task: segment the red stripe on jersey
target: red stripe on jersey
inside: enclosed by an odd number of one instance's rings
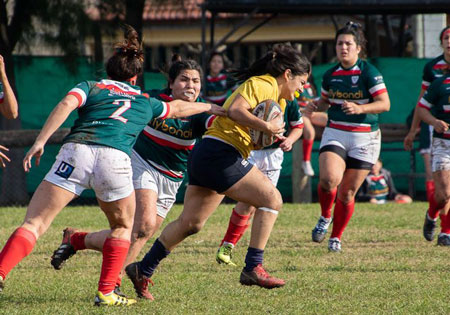
[[[208,82],[216,82],[221,81],[226,79],[226,75],[222,74],[224,75],[220,75],[216,77],[212,77],[208,76],[207,79]]]
[[[162,93],[158,95],[160,96],[159,97],[165,101],[169,101],[167,102],[173,101],[173,98],[166,94]]]
[[[156,165],[152,164],[153,168],[154,167],[160,171],[160,172],[165,174],[171,177],[176,178],[183,178],[183,175],[179,175],[169,171],[165,170],[162,169],[157,167]]]
[[[331,124],[330,122],[329,127],[337,129],[346,131],[365,132],[369,132],[371,131],[371,127],[369,126],[353,126],[343,125],[332,123]]]
[[[417,107],[426,108],[424,109],[430,110],[430,108],[419,102],[417,105]]]
[[[377,176],[373,175],[369,177],[372,178],[370,179],[377,181],[384,178],[384,176],[382,175]]]
[[[210,119],[209,117],[207,123],[207,128],[208,128],[210,127],[217,116],[213,115],[211,117],[210,115]]]
[[[154,136],[144,130],[143,133],[149,138],[156,143],[163,146],[178,150],[192,150],[194,146],[195,145],[189,145],[187,146],[174,143]]]
[[[111,84],[97,83],[97,87],[101,89],[106,89],[114,91],[119,92],[130,95],[138,95],[140,94],[132,91],[126,91],[116,86]]]
[[[78,107],[80,107],[82,103],[82,96],[78,93],[71,91],[73,92],[70,92],[66,95],[72,95],[76,97],[78,101]]]
[[[332,76],[347,75],[359,75],[361,74],[361,70],[338,70],[334,72],[333,71]]]
[[[167,118],[169,116],[170,112],[170,105],[167,103],[163,103],[165,104],[167,108],[166,113],[163,117],[159,117],[159,119],[163,120]]]
[[[375,97],[376,96],[387,92],[387,90],[388,89],[384,88],[382,89],[381,89],[377,91],[375,91],[372,95],[371,93],[372,97]]]
[[[425,91],[428,89],[428,86],[424,84],[422,84],[421,88]]]
[[[448,78],[444,80],[443,83],[444,84],[450,84],[450,78],[449,80]]]
[[[302,123],[297,125],[291,126],[290,127],[291,129],[298,128],[299,129],[303,129],[304,128],[304,124]]]
[[[450,134],[442,133],[444,134],[442,134],[444,138],[449,139],[450,139]]]
[[[446,64],[435,64],[433,67],[433,69],[445,69],[450,68],[450,66]]]

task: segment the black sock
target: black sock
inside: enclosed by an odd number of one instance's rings
[[[167,257],[170,253],[157,238],[152,247],[140,262],[139,264],[140,270],[146,277],[150,278],[159,264],[161,260]]]
[[[249,246],[245,260],[246,265],[244,268],[245,271],[252,271],[258,264],[262,264],[263,260],[264,250],[250,247]]]

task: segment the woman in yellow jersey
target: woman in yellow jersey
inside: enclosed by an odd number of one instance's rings
[[[246,258],[246,265],[241,274],[240,282],[245,285],[256,285],[267,288],[281,287],[285,284],[284,280],[272,277],[262,267],[264,249],[282,204],[281,194],[265,175],[246,160],[253,147],[249,134],[249,127],[273,135],[277,135],[283,132],[284,128],[257,118],[251,113],[253,108],[264,100],[271,99],[277,101],[284,111],[287,100],[294,100],[295,92],[301,91],[311,71],[311,64],[304,56],[289,45],[276,45],[273,49],[247,69],[235,72],[238,80],[243,83],[225,102],[224,107],[227,111],[228,117],[220,117],[216,119],[200,144],[195,147],[188,163],[189,185],[186,192],[183,213],[166,227],[142,261],[131,264],[126,267],[127,274],[133,282],[136,292],[141,295],[147,290],[149,279],[160,262],[164,258],[185,238],[200,231],[210,215],[214,212],[225,196],[255,206],[257,210],[254,217],[250,243]]]

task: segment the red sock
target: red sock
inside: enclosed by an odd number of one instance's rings
[[[430,200],[430,197],[434,195],[435,188],[434,181],[432,180],[428,180],[425,182],[426,194],[427,200]]]
[[[334,238],[336,237],[340,239],[354,211],[354,200],[345,205],[341,200],[337,199],[334,211],[333,223],[333,227],[332,232],[330,238]]]
[[[76,250],[74,251],[82,250],[86,249],[85,240],[85,238],[88,233],[86,232],[75,232],[70,238],[70,243],[73,247]]]
[[[130,241],[122,239],[114,238],[107,238],[105,241],[102,252],[103,252],[103,259],[101,273],[98,286],[98,291],[102,292],[103,294],[107,294],[114,290],[116,283],[125,260],[130,246]]]
[[[36,242],[36,238],[34,234],[30,231],[24,228],[20,227],[14,231],[10,237],[4,247],[0,253],[0,275],[4,280],[7,274],[24,258],[32,251]]]
[[[302,143],[303,149],[303,161],[310,161],[311,159],[311,155],[313,147],[314,140],[312,139],[303,139]]]
[[[230,243],[234,245],[239,241],[249,226],[248,221],[249,223],[250,215],[240,215],[233,209],[232,213],[229,220],[229,225],[223,240],[222,239],[221,246],[225,242]]]
[[[441,224],[441,233],[450,234],[450,212],[446,214],[448,215],[444,215],[440,214]]]
[[[319,183],[318,188],[318,193],[319,201],[321,208],[321,214],[324,218],[329,219],[331,218],[332,207],[334,202],[336,198],[337,190],[335,187],[332,191],[328,192],[324,191],[320,185]]]
[[[116,281],[115,286],[116,286],[120,287],[121,285],[122,278],[120,277],[118,277]]]

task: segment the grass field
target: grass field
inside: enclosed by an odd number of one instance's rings
[[[106,220],[101,212],[94,207],[67,208],[59,215],[50,229],[39,241],[33,252],[9,274],[4,292],[0,295],[0,314],[231,314],[434,314],[448,314],[450,310],[448,291],[450,280],[448,269],[450,250],[425,241],[421,231],[426,203],[415,203],[411,205],[388,204],[384,205],[357,204],[355,213],[343,237],[343,253],[328,253],[326,242],[319,244],[311,243],[311,230],[316,222],[319,212],[317,204],[286,204],[279,217],[265,253],[265,265],[270,272],[288,281],[284,288],[270,290],[241,286],[238,282],[248,243],[248,232],[235,250],[234,259],[239,265],[235,268],[219,265],[215,261],[215,252],[227,225],[231,205],[223,205],[213,215],[200,233],[187,239],[162,264],[153,277],[156,286],[150,289],[156,300],[152,302],[141,300],[136,304],[127,308],[94,308],[93,302],[101,266],[101,253],[89,251],[80,251],[68,261],[62,270],[56,271],[50,266],[50,255],[60,242],[62,228],[71,226],[91,231],[105,228]],[[25,208],[0,208],[0,246],[4,245],[10,234],[23,219]],[[122,290],[134,297],[131,283],[125,278]],[[167,222],[176,217],[182,209],[177,205],[168,216]]]

